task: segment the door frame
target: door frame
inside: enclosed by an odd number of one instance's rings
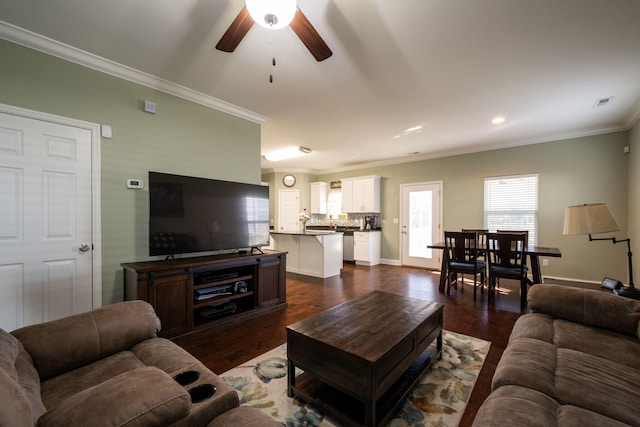
[[[12,115],[83,129],[91,132],[91,194],[92,248],[92,305],[94,309],[102,306],[102,251],[101,228],[101,151],[100,147],[101,137],[101,126],[98,124],[61,116],[0,103],[0,112]]]
[[[400,224],[398,236],[399,248],[399,264],[403,265],[404,254],[403,235],[402,225],[405,214],[405,210],[403,196],[404,187],[427,185],[437,185],[439,189],[438,200],[439,198],[439,213],[438,213],[440,221],[438,225],[438,236],[434,238],[436,242],[442,240],[443,207],[443,180],[436,181],[416,182],[400,184],[399,189],[399,200]],[[439,269],[441,264],[442,254],[439,255],[437,263],[437,269]]]
[[[288,188],[286,189],[278,189],[278,222],[275,228],[276,231],[281,231],[282,216],[283,212],[281,202],[282,198],[282,194],[287,193],[296,194],[297,202],[296,212],[295,215],[297,216],[300,211],[300,191],[297,189]],[[290,230],[286,232],[291,232]]]

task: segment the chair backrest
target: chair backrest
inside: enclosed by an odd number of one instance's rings
[[[477,234],[474,232],[463,232],[445,231],[445,249],[448,254],[449,262],[475,263],[477,259]]]
[[[525,251],[527,244],[527,237],[525,233],[512,233],[501,232],[497,233],[487,233],[487,249],[489,266],[497,266],[509,268],[519,267],[523,269],[526,264]]]
[[[497,230],[497,233],[517,234],[525,234],[525,246],[528,246],[528,242],[529,232],[528,230]]]
[[[461,232],[475,232],[477,236],[477,242],[480,248],[486,247],[486,242],[487,244],[486,237],[488,230],[486,229],[468,229],[462,228]]]

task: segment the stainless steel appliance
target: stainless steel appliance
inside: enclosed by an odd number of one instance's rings
[[[343,236],[343,261],[354,262],[354,234],[353,230],[345,230]]]
[[[365,216],[364,219],[364,229],[370,230],[374,228],[374,217],[372,216]]]

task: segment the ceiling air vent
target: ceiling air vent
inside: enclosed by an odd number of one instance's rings
[[[610,104],[613,99],[613,97],[609,97],[605,98],[597,99],[593,106],[594,108],[603,107],[609,104]]]

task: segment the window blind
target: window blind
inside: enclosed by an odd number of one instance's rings
[[[529,245],[537,245],[538,193],[538,173],[525,175],[484,178],[484,225],[491,233],[500,230],[529,230]]]

